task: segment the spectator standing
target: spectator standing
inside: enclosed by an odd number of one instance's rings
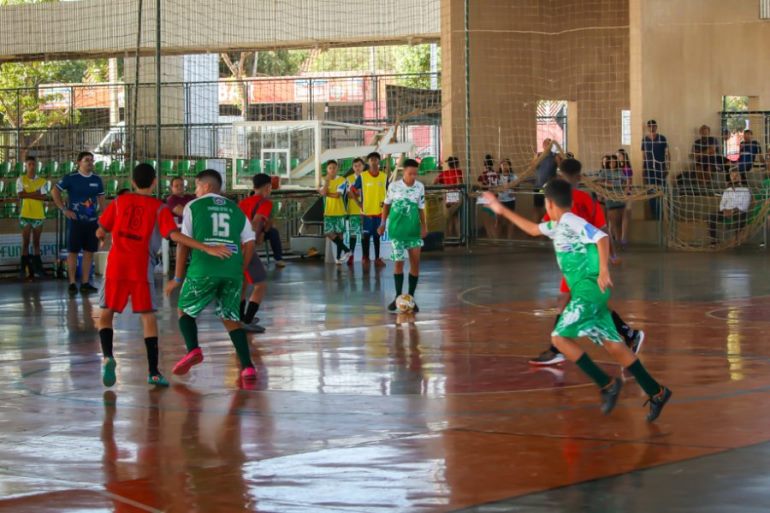
[[[741,174],[743,180],[745,180],[748,172],[751,171],[758,156],[760,163],[765,162],[760,143],[753,139],[753,131],[747,128],[743,133],[743,139],[740,144],[739,149],[738,169]]]
[[[627,195],[631,196],[631,189],[633,182],[633,171],[630,159],[625,149],[621,148],[617,153],[619,170],[621,169],[627,185],[626,184]],[[621,233],[621,245],[624,249],[628,243],[630,225],[633,202],[628,202],[624,211]]]
[[[32,280],[36,274],[41,277],[44,273],[41,257],[40,241],[45,215],[44,201],[47,200],[48,186],[47,179],[37,176],[37,162],[35,158],[30,156],[25,159],[25,173],[18,178],[16,185],[17,194],[21,203],[19,225],[22,231],[22,242],[21,271],[24,276]],[[30,239],[32,239],[33,255],[29,254]]]
[[[497,221],[496,216],[493,211],[489,208],[487,200],[480,195],[477,200],[477,204],[480,208],[479,216],[480,216],[487,238],[494,239],[498,238],[497,229]],[[488,190],[495,188],[499,185],[499,175],[494,169],[494,161],[491,155],[487,154],[484,159],[484,170],[478,178],[479,183],[483,189]]]
[[[445,200],[444,205],[447,228],[447,236],[461,236],[459,210],[462,204],[462,195],[460,190],[454,190],[450,189],[445,192]],[[442,185],[446,186],[459,185],[463,184],[463,172],[459,167],[459,161],[455,156],[450,156],[446,162],[448,169],[441,171],[434,180],[434,185]]]
[[[501,187],[498,193],[498,200],[508,209],[512,211],[516,211],[516,200],[515,193],[511,185],[517,180],[517,176],[513,171],[510,159],[505,158],[500,161],[498,176],[498,180]],[[513,239],[515,229],[515,225],[509,221],[505,220],[506,239]],[[498,217],[498,229],[500,228]]]
[[[649,120],[646,125],[647,127],[647,133],[644,137],[641,144],[641,148],[643,155],[643,165],[644,181],[646,185],[656,186],[665,189],[667,176],[670,165],[670,153],[666,137],[658,133],[658,126],[656,120]],[[658,197],[650,199],[650,207],[653,215],[657,220],[660,216],[660,201]]]
[[[170,186],[171,188],[171,193],[166,200],[167,205],[174,215],[177,225],[181,225],[184,207],[188,203],[197,197],[193,194],[186,194],[184,179],[181,177],[176,177],[172,179]]]
[[[78,170],[62,178],[52,190],[54,202],[68,220],[68,256],[67,261],[69,284],[69,293],[72,297],[77,294],[76,276],[78,255],[82,250],[81,277],[80,293],[91,294],[99,290],[89,283],[93,253],[98,250],[99,241],[96,235],[98,227],[98,213],[104,209],[105,195],[102,179],[94,173],[94,155],[89,152],[81,152],[77,159]],[[67,192],[68,200],[65,205],[61,192]]]

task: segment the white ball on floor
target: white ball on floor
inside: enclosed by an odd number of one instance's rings
[[[398,312],[403,313],[409,313],[413,311],[415,306],[414,298],[408,294],[401,294],[396,299],[396,308]]]

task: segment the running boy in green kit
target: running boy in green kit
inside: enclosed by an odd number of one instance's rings
[[[409,159],[404,162],[403,179],[392,183],[388,189],[384,203],[381,223],[378,229],[379,235],[383,235],[387,226],[388,235],[391,242],[391,259],[395,262],[394,277],[396,293],[396,298],[402,294],[404,278],[404,261],[408,258],[410,267],[408,287],[409,295],[414,296],[418,283],[421,248],[423,244],[423,240],[427,233],[427,227],[425,213],[425,189],[422,183],[417,180],[418,168],[419,164],[413,159]],[[388,307],[388,311],[395,312],[397,308],[395,299]],[[415,302],[413,312],[419,312],[419,308]]]
[[[671,390],[657,383],[631,349],[627,347],[616,329],[607,304],[609,299],[612,283],[609,272],[609,242],[607,234],[571,212],[572,202],[572,185],[561,179],[551,179],[544,188],[546,209],[551,221],[537,224],[507,209],[499,202],[494,194],[485,193],[485,197],[494,213],[505,217],[531,236],[545,235],[553,240],[557,261],[571,292],[571,297],[552,333],[552,342],[566,358],[573,362],[600,387],[603,414],[609,414],[615,406],[622,387],[622,381],[606,374],[576,343],[576,339],[584,337],[603,347],[611,356],[634,376],[640,386],[649,397],[650,411],[647,417],[648,422],[653,422],[659,415],[672,394]]]
[[[180,330],[184,338],[188,353],[172,368],[175,375],[185,375],[193,366],[203,362],[203,354],[198,342],[196,317],[212,302],[216,301],[216,315],[221,319],[232,341],[241,365],[241,383],[246,389],[257,380],[256,371],[252,362],[246,334],[240,323],[240,306],[244,271],[254,253],[255,234],[250,224],[238,205],[220,195],[222,184],[221,174],[214,170],[204,170],[196,176],[196,199],[186,205],[183,212],[182,233],[206,245],[223,244],[232,251],[232,256],[223,261],[197,250],[193,250],[189,267],[185,276],[185,267],[188,249],[184,246],[179,246],[180,250],[176,264],[175,278],[166,287],[167,296],[183,282],[178,304]]]

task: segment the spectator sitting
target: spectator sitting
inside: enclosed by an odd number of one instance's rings
[[[743,133],[743,139],[740,144],[739,151],[738,169],[744,181],[748,172],[753,168],[756,158],[759,157],[760,162],[764,163],[761,146],[758,141],[754,140],[752,130],[746,129]]]
[[[670,166],[670,152],[668,146],[666,137],[658,133],[658,126],[656,120],[652,119],[646,122],[648,132],[642,140],[641,146],[641,150],[643,154],[643,176],[645,184],[665,188],[667,181],[667,177]],[[652,215],[656,219],[660,217],[660,202],[659,198],[655,197],[650,199],[649,203]]]
[[[462,197],[459,190],[447,190],[445,194],[445,200],[444,204],[447,227],[447,236],[460,236],[460,224],[459,209],[462,203]],[[434,180],[434,185],[461,185],[463,182],[463,172],[459,167],[459,161],[455,156],[450,156],[446,162],[448,169],[442,170]]]
[[[605,155],[602,160],[602,165],[601,178],[604,182],[606,187],[615,195],[627,195],[628,187],[628,181],[619,167],[619,158],[615,155]],[[622,222],[626,205],[625,201],[619,201],[615,199],[602,200],[607,209],[609,229],[613,242],[621,239]]]
[[[181,177],[176,177],[172,179],[170,186],[171,192],[166,201],[167,205],[171,210],[178,225],[182,223],[182,218],[185,205],[196,198],[194,194],[185,194],[185,188],[184,179]]]
[[[491,239],[497,239],[497,220],[496,216],[488,206],[487,202],[483,197],[479,196],[477,203],[481,208],[480,216],[485,230],[486,236]],[[487,190],[499,186],[499,176],[494,169],[494,162],[491,155],[487,154],[484,159],[484,170],[478,178],[478,180],[483,188]]]
[[[709,234],[711,245],[715,244],[717,240],[717,224],[721,223],[735,231],[739,230],[744,227],[747,221],[749,209],[751,205],[752,196],[750,191],[741,178],[741,174],[737,167],[730,170],[729,179],[729,184],[722,195],[719,208],[719,213],[711,215],[709,223]]]
[[[506,185],[514,183],[517,179],[517,175],[513,171],[510,159],[505,158],[500,161],[498,176],[499,186],[503,186],[498,194],[499,201],[507,208],[512,211],[516,211],[516,199],[514,190],[510,187],[505,187]],[[510,222],[506,222],[506,238],[512,239],[515,231],[515,225]]]

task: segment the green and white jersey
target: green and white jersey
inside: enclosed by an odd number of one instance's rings
[[[540,224],[539,228],[542,234],[553,240],[557,261],[569,287],[572,297],[578,297],[591,301],[606,301],[609,297],[609,292],[602,293],[597,284],[600,267],[599,255],[597,245],[598,241],[607,235],[603,232],[580,217],[568,212],[564,214],[558,222],[550,221]]]
[[[402,179],[389,185],[384,203],[390,207],[387,223],[388,235],[390,239],[403,242],[421,240],[420,210],[425,209],[425,189],[422,183],[417,181],[410,187],[405,184]]]
[[[206,245],[224,244],[232,251],[233,255],[224,261],[198,250],[192,250],[191,261],[187,271],[187,276],[193,278],[208,276],[213,277],[240,279],[243,273],[243,255],[241,245],[256,238],[251,226],[237,204],[219,195],[211,193],[194,200],[186,205],[183,212],[182,233]]]

